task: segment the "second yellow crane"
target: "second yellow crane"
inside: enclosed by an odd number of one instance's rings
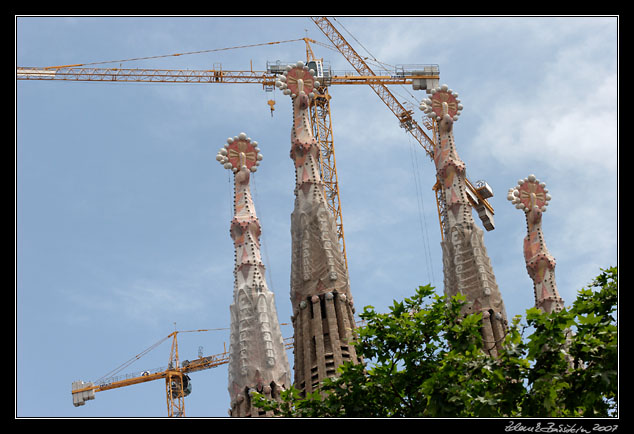
[[[190,361],[186,360],[181,363],[179,358],[177,337],[179,333],[185,333],[211,331],[216,329],[200,329],[198,330],[175,331],[132,358],[114,370],[94,382],[73,381],[71,392],[74,406],[83,406],[86,401],[95,399],[95,393],[134,385],[162,379],[165,380],[167,408],[167,417],[185,417],[185,405],[184,398],[192,392],[192,385],[189,374],[196,372],[213,368],[229,363],[229,354],[226,350],[218,354],[198,358]],[[169,339],[171,339],[171,348],[167,367],[154,372],[144,371],[140,374],[113,376],[113,373],[119,372]],[[287,349],[292,347],[292,338],[287,338],[284,343]]]

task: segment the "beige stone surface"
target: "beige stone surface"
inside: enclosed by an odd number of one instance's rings
[[[450,297],[459,293],[465,295],[467,303],[464,309],[464,314],[482,312],[483,318],[482,332],[484,347],[490,354],[496,355],[501,346],[507,327],[507,318],[503,300],[484,243],[483,231],[476,225],[472,215],[472,208],[468,200],[465,172],[467,167],[458,155],[453,132],[454,123],[458,120],[462,107],[455,93],[445,85],[432,91],[432,95],[420,108],[436,120],[438,128],[438,142],[434,150],[434,159],[444,207],[443,214],[445,232],[442,244],[444,279],[444,294]]]
[[[279,324],[274,295],[268,288],[265,276],[265,267],[261,257],[260,248],[261,227],[257,217],[250,189],[250,177],[262,158],[256,143],[252,141],[243,133],[238,136],[228,139],[228,143],[220,150],[217,159],[224,167],[234,172],[234,215],[230,227],[230,234],[234,243],[235,257],[233,301],[230,307],[231,321],[228,374],[228,386],[230,397],[230,415],[236,417],[248,417],[269,416],[253,406],[251,400],[251,392],[256,391],[270,398],[279,399],[280,392],[291,385],[290,369]]]
[[[308,69],[299,64],[293,65],[278,85],[291,97],[293,105],[293,123],[291,131],[291,147],[290,156],[294,163],[296,177],[294,209],[291,216],[292,255],[290,296],[293,309],[294,345],[294,381],[297,388],[306,392],[312,392],[322,380],[335,374],[336,368],[347,360],[358,362],[355,349],[351,344],[355,326],[353,301],[351,295],[348,275],[343,256],[338,243],[335,221],[326,203],[319,167],[319,149],[310,125],[309,106],[315,84]]]

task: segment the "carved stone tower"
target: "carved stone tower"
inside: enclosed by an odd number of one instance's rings
[[[270,416],[251,405],[250,392],[255,391],[263,394],[268,398],[278,399],[281,391],[290,386],[290,370],[276,311],[274,295],[268,288],[265,278],[265,268],[261,258],[259,240],[261,229],[255,210],[250,191],[250,173],[255,172],[262,157],[256,142],[252,141],[244,132],[227,140],[227,144],[220,150],[216,158],[225,168],[234,171],[234,216],[231,222],[230,233],[235,250],[234,287],[233,302],[230,307],[231,319],[229,373],[229,391],[231,402],[230,415],[236,417]]]
[[[506,332],[507,322],[505,308],[484,243],[482,230],[474,222],[471,206],[466,195],[465,164],[458,156],[453,133],[453,126],[463,108],[455,93],[445,85],[431,90],[431,96],[422,102],[420,108],[431,118],[436,119],[438,130],[438,142],[434,150],[434,159],[444,205],[444,239],[441,243],[443,254],[444,282],[444,294],[449,297],[460,293],[466,296],[465,314],[482,312],[483,318],[482,332],[484,348],[491,355],[496,356]]]
[[[315,80],[313,72],[299,62],[295,65],[289,65],[286,72],[278,78],[276,85],[292,98],[293,108],[293,124],[291,132],[291,147],[290,156],[294,163],[296,172],[295,201],[291,219],[292,253],[291,278],[291,301],[293,309],[294,343],[294,383],[297,388],[305,393],[314,391],[322,380],[335,375],[337,367],[346,361],[358,362],[355,348],[351,343],[355,326],[353,302],[350,292],[348,274],[338,242],[335,221],[327,206],[319,166],[319,150],[310,125],[309,104],[314,96],[313,89],[319,85]]]
[[[551,198],[543,182],[539,181],[534,175],[530,175],[526,178],[518,181],[517,187],[509,189],[508,200],[525,213],[527,225],[527,235],[524,239],[524,256],[528,273],[534,284],[535,306],[545,312],[560,311],[564,306],[564,302],[558,292],[555,279],[555,260],[550,254],[546,246],[542,229],[542,216]]]

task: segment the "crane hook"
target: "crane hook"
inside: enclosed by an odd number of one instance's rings
[[[274,109],[275,101],[273,100],[268,100],[267,103],[270,107],[271,112],[271,116],[273,116],[273,111],[274,113],[275,107]]]

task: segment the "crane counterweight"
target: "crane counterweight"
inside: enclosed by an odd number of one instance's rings
[[[72,384],[72,391],[73,405],[76,407],[84,405],[86,400],[93,400],[95,397],[95,389],[92,387],[94,386],[92,382],[74,381]]]

